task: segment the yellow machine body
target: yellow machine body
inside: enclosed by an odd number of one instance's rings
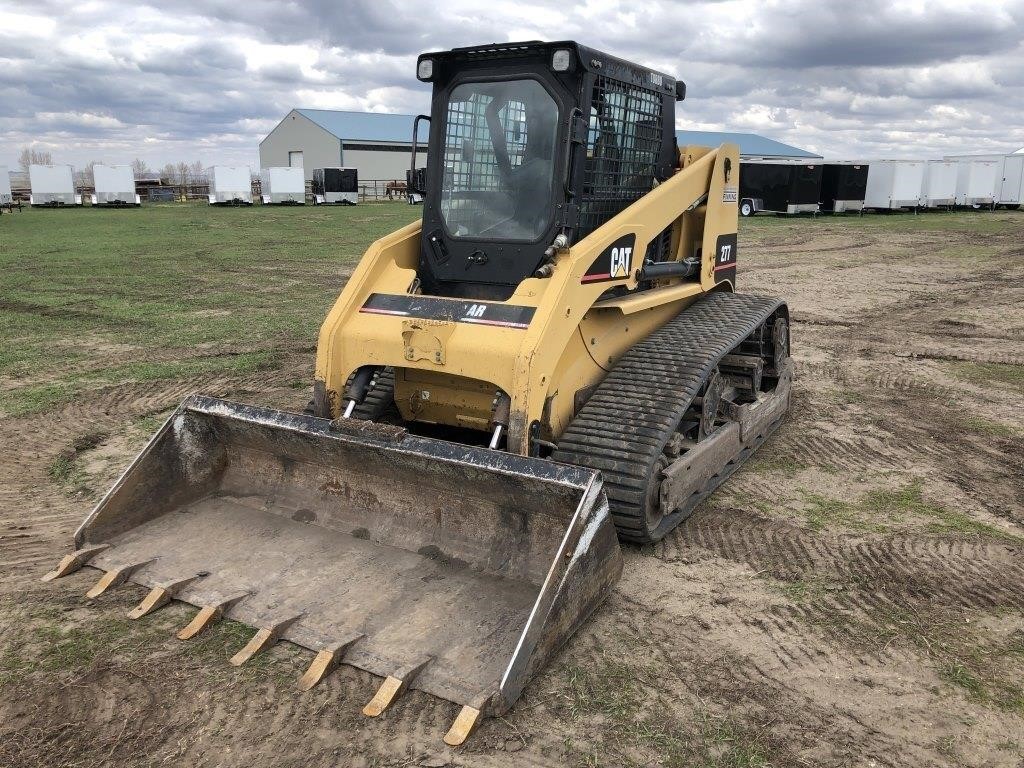
[[[363,365],[386,366],[395,368],[395,402],[404,420],[483,430],[490,427],[494,397],[499,390],[511,398],[507,448],[524,455],[530,451],[529,425],[537,422],[541,439],[556,440],[570,422],[586,390],[599,382],[624,352],[669,320],[700,295],[715,290],[733,290],[729,281],[715,281],[719,237],[737,232],[738,146],[728,143],[716,148],[682,147],[678,172],[583,239],[555,255],[551,276],[526,278],[504,304],[535,309],[527,328],[448,320],[424,320],[365,309],[371,295],[406,295],[416,284],[416,268],[421,235],[419,221],[376,241],[367,251],[322,325],[319,337],[315,378],[324,386],[332,417],[340,416],[348,378]],[[596,259],[624,235],[635,235],[634,255],[645,254],[649,242],[671,225],[674,259],[702,258],[698,276],[664,281],[652,288],[637,292],[640,259],[634,256],[633,269],[610,281],[588,283],[583,278]],[[626,292],[607,298],[608,290],[620,285]]]

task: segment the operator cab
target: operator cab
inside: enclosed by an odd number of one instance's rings
[[[557,237],[562,236],[566,245],[578,241],[671,175],[678,164],[674,132],[674,103],[684,95],[684,85],[671,77],[570,42],[544,43],[538,41],[465,48],[420,56],[416,76],[433,85],[421,248],[418,275],[425,294],[491,300],[507,300],[519,283],[542,267]]]

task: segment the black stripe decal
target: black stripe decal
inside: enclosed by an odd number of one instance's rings
[[[594,283],[628,279],[632,275],[633,252],[635,245],[635,234],[630,233],[619,238],[604,249],[596,258],[581,279],[581,283]]]
[[[379,314],[425,319],[524,329],[528,328],[535,311],[534,307],[522,306],[415,295],[396,295],[375,293],[370,295],[359,311],[364,313]]]

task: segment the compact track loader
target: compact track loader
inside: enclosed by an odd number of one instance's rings
[[[788,409],[792,376],[787,307],[781,300],[736,294],[738,147],[676,147],[675,106],[685,87],[672,77],[569,42],[530,42],[459,49],[420,56],[416,75],[434,86],[430,124],[423,218],[370,246],[319,332],[313,401],[302,416],[191,395],[170,418],[76,532],[75,548],[46,579],[89,565],[105,572],[90,596],[129,580],[152,590],[130,615],[136,619],[176,598],[200,608],[178,637],[189,639],[224,615],[258,628],[252,640],[230,661],[236,665],[283,638],[316,652],[299,687],[310,688],[342,662],[385,678],[363,712],[378,716],[410,686],[463,705],[445,741],[460,745],[483,717],[506,712],[529,681],[597,607],[622,573],[619,540],[653,543],[671,531],[773,431]]]

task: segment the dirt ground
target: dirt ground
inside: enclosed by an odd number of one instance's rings
[[[440,740],[458,711],[455,705],[413,691],[381,719],[369,720],[358,713],[380,681],[344,666],[309,694],[296,692],[295,681],[312,654],[284,643],[240,670],[226,664],[252,631],[228,621],[189,644],[172,637],[195,610],[176,603],[136,623],[124,619],[144,591],[124,586],[90,602],[83,595],[98,573],[88,568],[48,585],[38,580],[69,548],[74,528],[170,409],[192,390],[295,410],[306,403],[313,344],[281,351],[276,370],[202,371],[177,379],[104,384],[50,409],[0,419],[0,766],[446,766],[1024,766],[1024,212],[744,222],[740,238],[741,290],[789,299],[797,377],[793,415],[759,453],[672,535],[655,547],[626,547],[624,576],[612,596],[505,718],[487,721],[464,748],[451,751]],[[78,350],[109,365],[167,354],[96,338],[79,340]]]

